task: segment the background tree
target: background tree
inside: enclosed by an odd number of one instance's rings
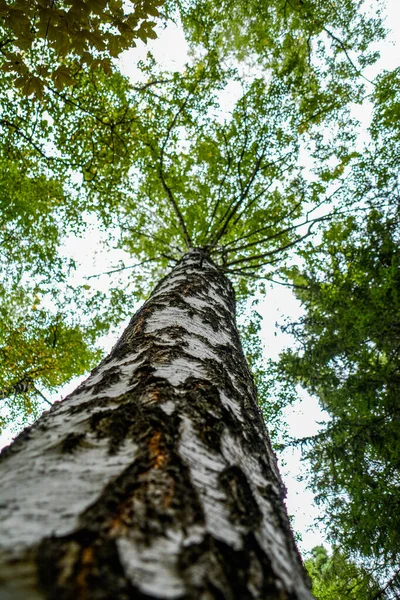
[[[305,562],[306,568],[312,580],[313,585],[312,590],[313,594],[317,600],[344,600],[348,599],[361,600],[369,600],[380,597],[380,586],[372,576],[368,570],[356,564],[350,560],[336,547],[330,557],[327,551],[323,546],[316,546],[311,551],[311,556]]]
[[[299,383],[319,398],[322,407],[328,412],[330,419],[317,436],[301,441],[304,446],[304,455],[311,463],[310,483],[316,494],[317,501],[324,506],[324,519],[332,540],[347,552],[362,556],[389,581],[393,580],[392,593],[396,586],[400,547],[398,533],[399,460],[398,435],[399,354],[398,333],[400,310],[399,301],[399,223],[398,168],[399,142],[397,113],[399,105],[398,69],[390,73],[385,73],[378,79],[374,94],[376,102],[370,133],[369,148],[355,161],[353,169],[346,175],[346,186],[339,191],[341,206],[348,206],[349,216],[337,220],[323,232],[317,248],[307,248],[302,252],[303,266],[296,268],[290,273],[306,313],[298,322],[288,326],[299,342],[298,349],[282,354],[280,367],[294,384]]]

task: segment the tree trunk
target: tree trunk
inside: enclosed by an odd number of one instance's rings
[[[1,455],[1,571],[1,600],[148,600],[156,598],[190,600],[309,600],[311,596],[290,529],[284,503],[284,490],[266,430],[256,403],[256,391],[242,351],[235,323],[235,301],[232,286],[220,271],[199,249],[189,252],[160,284],[133,318],[115,347],[84,383],[21,434]]]

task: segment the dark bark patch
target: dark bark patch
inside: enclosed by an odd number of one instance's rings
[[[91,430],[95,432],[99,438],[109,437],[109,454],[115,454],[127,436],[138,413],[138,408],[134,402],[128,402],[113,409],[99,411],[92,414],[89,421]]]
[[[259,458],[259,462],[264,479],[267,482],[273,482],[279,491],[279,497],[275,490],[271,487],[271,491],[269,490],[270,486],[267,486],[267,493],[277,496],[277,502],[282,501],[286,498],[286,489],[284,485],[281,481],[276,480],[276,477],[274,473],[266,459],[261,455]],[[271,453],[273,452],[271,448]]]
[[[121,371],[119,367],[112,367],[104,372],[102,377],[100,381],[92,387],[93,394],[98,394],[96,393],[102,392],[106,390],[111,386],[119,382],[121,378]]]
[[[224,324],[221,318],[213,308],[209,307],[205,307],[199,310],[202,321],[206,324],[210,326],[213,330],[217,332],[223,329]]]
[[[126,576],[120,561],[115,540],[104,538],[94,538],[92,534],[86,530],[81,530],[69,536],[58,538],[53,537],[45,539],[40,545],[37,555],[37,568],[39,585],[47,600],[130,600],[137,599],[143,600],[147,597],[137,593]]]
[[[178,325],[174,326],[170,325],[158,331],[164,335],[165,335],[172,340],[180,339],[186,335],[187,335],[187,330],[183,327]]]
[[[82,516],[82,525],[92,530],[104,527],[115,535],[132,532],[139,543],[145,543],[156,535],[163,535],[166,527],[174,524],[179,528],[192,525],[194,522],[203,524],[204,518],[200,502],[191,482],[189,471],[178,454],[180,419],[176,414],[167,418],[161,407],[153,407],[137,409],[134,420],[130,420],[129,434],[139,446],[134,462],[118,477],[107,485],[100,498]],[[97,431],[102,427],[100,414],[99,420],[94,424]],[[108,436],[113,426],[110,420],[106,425]]]
[[[162,296],[162,303],[158,297],[154,301],[150,301],[153,307],[157,308],[161,308],[170,307],[178,308],[185,311],[189,316],[193,316],[195,314],[195,310],[193,308],[182,296],[177,290],[165,292]]]
[[[179,561],[179,567],[188,590],[188,599],[195,600],[203,598],[218,600],[296,600],[296,594],[287,592],[282,588],[267,556],[259,545],[253,534],[249,534],[244,537],[243,550],[235,550],[223,542],[209,535],[199,544],[194,544],[183,549]]]
[[[215,359],[206,358],[202,359],[201,363],[205,370],[208,377],[212,383],[226,392],[226,394],[233,398],[238,398],[241,406],[241,400],[240,396],[232,384],[231,379],[227,370],[222,363]]]
[[[295,600],[297,596],[282,589],[275,573],[268,558],[259,545],[253,534],[247,534],[244,539],[244,550],[235,550],[227,544],[208,535],[202,543],[193,545],[183,548],[180,558],[179,567],[188,589],[188,599],[195,600],[203,598],[218,600]]]
[[[183,412],[190,416],[191,421],[198,434],[200,439],[211,449],[217,452],[221,451],[220,442],[221,436],[225,428],[228,428],[233,435],[239,434],[241,428],[240,424],[232,414],[222,404],[218,388],[207,380],[189,377],[181,388],[185,392],[184,401],[179,408],[179,412]]]
[[[110,403],[110,397],[104,396],[99,398],[95,398],[68,408],[68,414],[72,415],[77,414],[84,412],[91,413],[97,408],[108,406]]]
[[[254,529],[258,527],[262,519],[262,515],[258,505],[255,499],[248,481],[242,470],[237,466],[230,466],[223,471],[219,476],[219,480],[226,494],[229,508],[231,521],[249,529]]]
[[[208,291],[210,286],[210,280],[207,278],[203,278],[200,272],[195,274],[189,273],[182,282],[178,288],[179,292],[183,297],[200,296],[206,291]]]
[[[77,434],[79,433],[70,433],[62,442],[61,449],[63,453],[73,453],[82,443],[86,437],[86,433]]]

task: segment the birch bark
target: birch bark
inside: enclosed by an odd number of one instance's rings
[[[284,489],[264,424],[256,405],[256,390],[244,358],[235,323],[235,301],[232,286],[222,273],[200,250],[192,250],[158,285],[147,302],[135,315],[111,353],[71,395],[55,405],[1,453],[0,558],[1,600],[148,600],[157,598],[183,600],[311,600],[307,580],[291,533],[284,504]]]

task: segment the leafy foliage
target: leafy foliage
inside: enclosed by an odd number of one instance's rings
[[[380,594],[380,587],[378,583],[367,569],[351,561],[339,548],[335,548],[331,556],[329,556],[327,550],[322,546],[316,546],[311,551],[311,555],[304,563],[312,581],[312,590],[313,594],[317,600],[371,600],[385,597]]]
[[[309,123],[320,123],[329,113],[350,102],[355,102],[362,97],[364,90],[360,77],[364,68],[377,60],[379,54],[371,48],[371,43],[384,37],[385,33],[380,17],[379,5],[375,4],[374,16],[367,15],[364,0],[334,0],[328,3],[321,0],[273,0],[266,2],[259,0],[224,0],[216,4],[213,0],[179,0],[166,3],[172,15],[177,9],[189,39],[195,48],[200,46],[206,51],[216,51],[222,62],[238,59],[248,66],[250,70],[272,73],[287,85],[291,86],[305,117],[302,127],[306,129]]]
[[[38,416],[46,403],[51,404],[44,394],[56,391],[60,386],[73,377],[85,373],[100,357],[100,351],[93,348],[95,330],[91,327],[83,327],[82,322],[74,324],[65,314],[40,307],[40,298],[37,290],[33,292],[20,288],[8,292],[2,287],[0,291],[0,313],[1,317],[0,338],[0,355],[1,373],[0,377],[1,425],[12,424],[15,431],[34,416]]]
[[[77,286],[73,282],[76,263],[64,255],[63,244],[68,237],[83,235],[89,215],[95,211],[99,224],[107,222],[114,197],[99,206],[92,175],[88,176],[88,162],[93,159],[93,136],[97,135],[96,152],[105,159],[96,161],[98,170],[109,169],[111,160],[107,150],[114,133],[105,123],[100,133],[87,130],[78,112],[71,121],[65,103],[52,93],[45,94],[41,103],[28,100],[16,90],[9,92],[2,86],[2,118],[3,134],[0,146],[0,243],[0,303],[2,316],[0,331],[1,344],[0,361],[2,374],[0,379],[1,425],[11,424],[17,428],[41,410],[51,394],[73,377],[84,373],[98,362],[99,352],[95,345],[96,338],[120,321],[125,311],[119,304],[124,296],[123,291],[100,292],[88,284]],[[67,143],[69,126],[76,129],[81,147]],[[86,190],[79,181],[80,174],[89,181]],[[108,99],[117,111],[116,93]],[[114,160],[114,177],[119,172]],[[8,81],[10,75],[3,75],[3,80]],[[110,77],[110,89],[115,81]]]
[[[293,382],[299,382],[318,397],[331,419],[322,432],[313,438],[305,440],[305,456],[312,462],[311,484],[317,495],[316,499],[326,507],[324,519],[328,525],[331,537],[345,548],[375,560],[377,565],[387,568],[398,564],[400,553],[400,526],[397,507],[400,480],[398,471],[399,459],[399,357],[400,290],[399,215],[397,209],[389,216],[371,209],[363,225],[358,225],[354,218],[333,225],[326,232],[317,253],[307,257],[307,269],[301,273],[308,285],[300,294],[307,313],[291,328],[300,343],[300,350],[282,355],[281,366]]]
[[[41,98],[45,87],[49,83],[60,90],[73,84],[80,69],[84,64],[94,69],[101,68],[107,73],[111,72],[113,58],[118,57],[121,52],[135,45],[137,39],[144,41],[156,38],[153,18],[159,16],[159,10],[162,0],[135,0],[127,4],[120,0],[61,0],[48,2],[47,0],[0,0],[0,50],[4,60],[0,68],[16,77],[15,84],[26,96],[35,95]]]

